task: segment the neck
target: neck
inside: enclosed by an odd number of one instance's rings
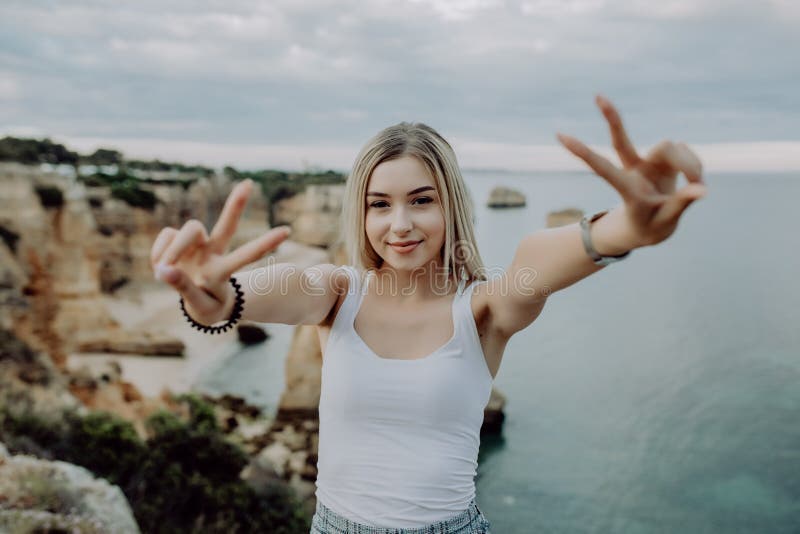
[[[395,298],[406,301],[422,301],[451,294],[456,289],[457,279],[453,276],[448,277],[443,268],[436,262],[411,270],[398,269],[385,263],[379,268],[375,270],[375,275],[370,285],[383,296]]]

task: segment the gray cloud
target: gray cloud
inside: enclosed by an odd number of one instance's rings
[[[251,2],[214,0],[164,3],[148,0],[121,7],[101,1],[55,2],[6,1],[0,8],[0,128],[25,128],[64,137],[145,138],[229,144],[358,145],[378,129],[401,120],[422,120],[451,136],[470,141],[501,144],[550,143],[558,129],[597,143],[606,142],[605,126],[593,107],[592,95],[602,91],[618,103],[637,142],[650,144],[666,136],[698,143],[797,139],[800,114],[800,68],[794,58],[800,49],[800,10],[789,0],[738,1],[704,0],[623,1],[599,0],[437,0],[406,2],[338,0]]]

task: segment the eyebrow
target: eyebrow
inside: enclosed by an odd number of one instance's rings
[[[430,190],[435,191],[434,187],[430,186],[424,186],[413,190],[407,193],[407,197],[421,192]],[[390,197],[390,195],[386,193],[378,192],[368,192],[366,196]]]

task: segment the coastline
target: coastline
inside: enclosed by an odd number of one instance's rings
[[[114,361],[119,363],[125,380],[135,385],[144,396],[153,397],[160,395],[164,389],[180,394],[190,391],[201,373],[228,355],[225,347],[234,344],[238,347],[236,329],[213,336],[203,335],[192,328],[184,319],[178,305],[178,296],[175,291],[160,282],[128,284],[112,295],[102,295],[111,316],[122,328],[163,332],[179,338],[185,345],[184,357],[96,352],[72,352],[67,359],[67,368],[72,369],[87,365],[90,369]]]

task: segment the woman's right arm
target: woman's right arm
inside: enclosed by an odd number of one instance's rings
[[[196,220],[187,221],[180,230],[169,227],[162,229],[153,244],[150,259],[156,278],[167,283],[182,296],[187,313],[196,321],[208,325],[228,319],[235,303],[235,292],[229,280],[232,276],[241,284],[244,295],[242,318],[259,322],[293,324],[318,324],[327,317],[342,289],[346,287],[346,273],[332,264],[321,264],[301,270],[291,263],[270,263],[265,267],[243,272],[238,271],[262,258],[288,237],[289,227],[275,228],[229,252],[227,250],[253,186],[253,181],[246,180],[236,185],[228,197],[217,222],[209,235],[201,222]]]
[[[320,264],[302,270],[292,263],[278,263],[261,268],[237,273],[233,275],[242,288],[245,303],[241,319],[258,322],[297,325],[315,325],[321,323],[328,315],[335,304],[339,294],[346,290],[346,273],[338,266],[331,264]],[[231,286],[230,299],[218,320],[223,320],[230,316],[233,306],[233,289]]]

